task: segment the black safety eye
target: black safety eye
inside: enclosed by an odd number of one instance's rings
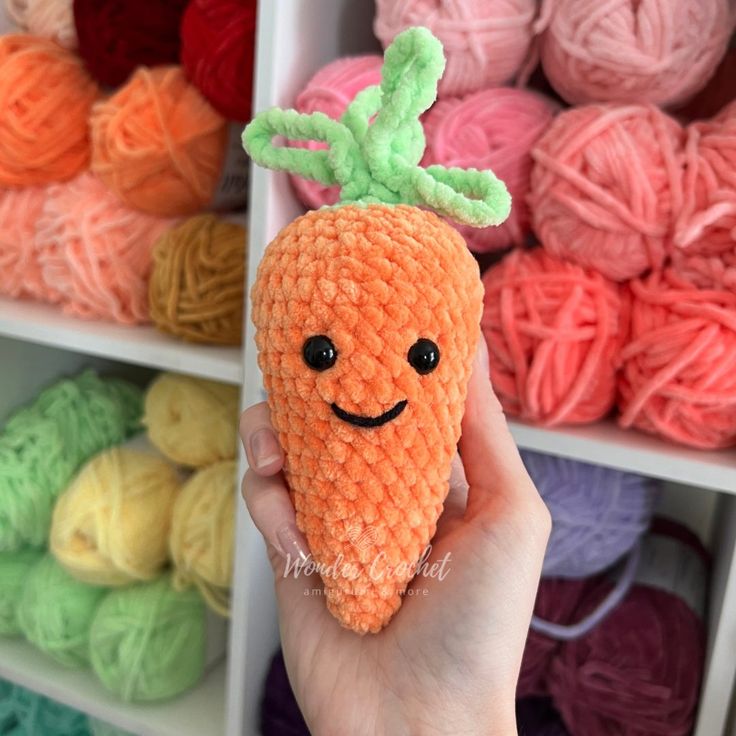
[[[412,367],[420,374],[423,375],[430,373],[437,367],[440,359],[440,353],[439,348],[435,343],[428,339],[420,338],[412,346],[409,350],[407,358]]]
[[[338,354],[334,345],[330,339],[322,334],[308,338],[304,343],[302,352],[304,360],[310,368],[319,371],[323,371],[328,369],[333,366],[337,359]]]

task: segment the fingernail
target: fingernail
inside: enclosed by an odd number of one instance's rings
[[[267,429],[263,428],[254,433],[250,441],[251,452],[256,469],[264,468],[280,459],[280,455],[278,441],[274,433]]]
[[[276,535],[279,545],[281,553],[287,558],[297,559],[302,562],[306,562],[309,556],[309,552],[306,540],[303,535],[294,523],[288,522],[278,529]]]

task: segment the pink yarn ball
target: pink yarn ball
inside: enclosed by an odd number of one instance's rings
[[[714,290],[727,290],[736,294],[736,243],[731,250],[724,251],[718,250],[712,253],[702,252],[698,254],[690,254],[689,252],[677,249],[673,252],[671,265],[674,273],[699,289]]]
[[[722,448],[736,445],[736,294],[723,291],[697,289],[670,270],[654,274],[647,279],[631,281],[629,288],[632,295],[629,342],[620,353],[619,402],[621,427],[633,427],[697,448]]]
[[[541,61],[547,77],[559,94],[571,104],[584,104],[593,102],[650,103],[666,106],[682,104],[706,85],[725,53],[734,24],[727,0],[552,0],[546,0],[540,25],[547,27],[540,40]]]
[[[444,0],[377,0],[374,32],[386,49],[397,34],[408,27],[418,25],[428,27],[443,43],[447,63],[438,91],[439,97],[460,96],[490,87],[500,86],[510,81],[516,76],[527,57],[532,39],[532,25],[537,12],[537,0],[464,0],[460,2],[448,2]]]
[[[491,380],[505,411],[524,419],[547,426],[593,422],[606,415],[614,404],[616,377],[615,359],[626,334],[627,313],[617,284],[607,280],[600,274],[552,257],[541,248],[530,251],[515,250],[484,274],[485,299],[481,326],[488,345]]]
[[[552,101],[541,95],[530,91],[510,88],[496,88],[478,92],[461,99],[442,100],[431,109],[423,121],[427,145],[423,165],[437,164],[467,168],[490,169],[505,183],[512,197],[511,215],[500,227],[475,228],[452,223],[461,232],[472,251],[481,253],[503,249],[511,245],[524,245],[530,228],[530,216],[526,201],[529,189],[532,164],[531,149],[550,124],[558,108]]]
[[[302,113],[321,112],[334,119],[339,119],[357,94],[368,86],[380,84],[383,59],[378,55],[361,56],[341,58],[326,65],[315,74],[296,98],[294,108]],[[292,174],[291,179],[292,185],[300,201],[311,209],[316,209],[324,205],[333,205],[339,200],[339,187],[335,186],[330,187]],[[312,141],[293,141],[291,145],[315,150],[326,148],[325,144]]]
[[[156,239],[172,225],[173,221],[148,215],[127,207],[92,174],[85,173],[70,182],[50,187],[38,228],[37,240],[38,258],[46,285],[57,289],[62,297],[64,312],[85,318],[101,318],[129,324],[148,322],[148,279],[152,264],[152,247]]]
[[[552,254],[596,269],[612,280],[626,280],[662,265],[671,230],[672,213],[681,195],[682,129],[676,122],[653,106],[589,106],[568,110],[558,116],[532,152],[534,161],[529,202],[535,231],[545,249]]]
[[[53,301],[55,296],[53,291],[44,285],[35,249],[36,225],[43,208],[47,190],[41,186],[16,190],[5,190],[0,193],[0,294],[16,298],[31,298]]]

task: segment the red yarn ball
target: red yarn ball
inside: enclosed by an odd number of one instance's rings
[[[592,422],[606,415],[613,406],[615,394],[616,358],[627,329],[627,313],[618,285],[605,279],[601,274],[552,257],[541,248],[530,251],[513,251],[502,261],[484,274],[485,298],[481,325],[488,345],[492,383],[505,410],[511,414],[546,426]]]
[[[253,0],[191,0],[184,13],[181,29],[182,38],[181,61],[188,78],[202,93],[219,113],[230,120],[245,121],[250,119],[251,113],[257,2]]]
[[[78,50],[92,76],[103,84],[114,86],[122,84],[136,67],[178,63],[180,46],[179,31],[181,19],[187,0],[74,0],[74,18],[78,39]]]
[[[736,445],[736,294],[724,291],[697,289],[669,269],[662,273],[652,274],[648,279],[632,281],[629,286],[632,297],[629,342],[620,353],[619,406],[622,413],[619,421],[622,427],[635,427],[687,445],[702,448],[722,448]]]

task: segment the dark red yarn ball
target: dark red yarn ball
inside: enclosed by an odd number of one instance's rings
[[[151,66],[178,63],[180,48],[180,22],[188,0],[74,0],[73,10],[78,39],[78,49],[91,75],[104,85],[117,86],[125,82],[134,69],[140,65]]]
[[[184,14],[181,31],[182,37],[181,62],[189,79],[202,93],[217,111],[229,120],[248,121],[251,113],[256,19],[256,0],[191,0]]]

